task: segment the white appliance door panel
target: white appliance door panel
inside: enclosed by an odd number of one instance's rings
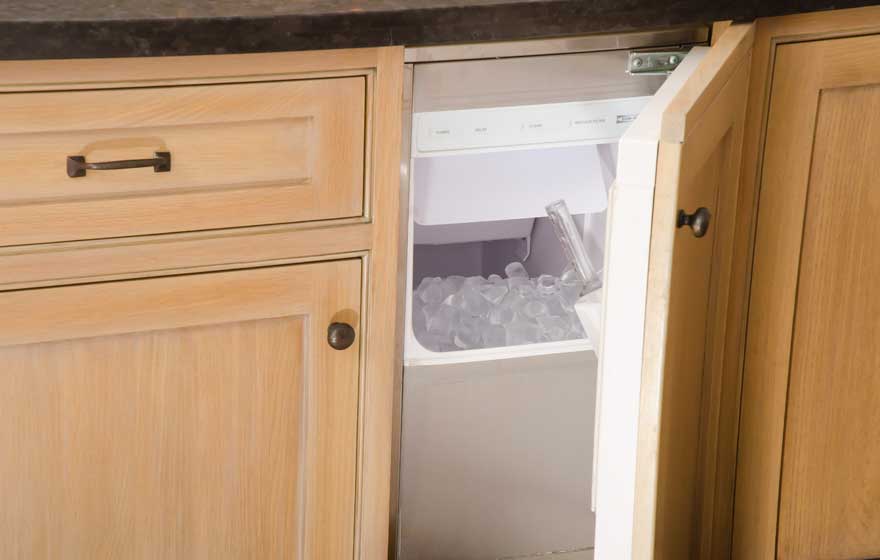
[[[593,501],[596,513],[596,560],[619,560],[632,558],[640,395],[647,280],[654,190],[661,121],[665,109],[696,68],[709,48],[698,47],[693,49],[657,92],[620,140],[616,179],[609,195],[608,228],[606,239],[605,276],[601,305],[601,334],[597,345],[599,357],[595,430]],[[596,299],[585,298],[580,304],[579,315],[595,318]]]

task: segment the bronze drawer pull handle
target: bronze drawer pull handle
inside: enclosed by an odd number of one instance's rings
[[[67,161],[67,173],[69,177],[73,178],[86,176],[86,170],[108,170],[125,169],[147,167],[153,167],[154,172],[169,172],[171,169],[171,156],[170,152],[155,152],[155,158],[145,159],[137,159],[102,162],[87,163],[84,156],[68,156]]]

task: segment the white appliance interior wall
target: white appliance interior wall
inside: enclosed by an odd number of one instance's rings
[[[531,247],[529,251],[525,239],[511,239],[444,244],[416,244],[413,249],[413,286],[417,286],[424,277],[445,277],[451,275],[471,276],[496,274],[504,276],[504,267],[512,261],[522,261],[532,277],[545,273],[558,276],[567,263],[552,225],[547,218],[535,219],[531,239]],[[583,221],[583,216],[575,216],[580,228]]]
[[[543,208],[537,205],[529,210],[530,215],[515,220],[474,222],[464,224],[418,225],[413,246],[413,287],[417,286],[424,277],[443,277],[451,275],[465,276],[498,274],[503,276],[505,265],[515,260],[521,260],[533,278],[543,274],[559,275],[567,263],[551,223],[546,217],[538,217]],[[597,268],[601,263],[605,234],[605,217],[603,212],[586,216],[576,214],[575,218],[589,252],[596,255]],[[613,183],[616,166],[618,147],[617,142],[596,145],[599,163],[597,171],[601,176],[580,177],[585,185],[603,185],[607,193]],[[526,248],[523,238],[511,239],[497,239],[499,231],[526,231],[530,229],[530,248]],[[551,156],[555,151],[539,149],[534,152],[537,156]],[[418,192],[425,179],[417,175],[413,188]],[[545,176],[557,174],[562,170],[545,167]],[[551,191],[542,200],[549,204],[555,198]],[[530,218],[534,218],[531,229],[521,223]],[[443,243],[447,240],[460,241],[464,238],[475,241]],[[535,183],[534,189],[542,190],[543,185]],[[493,173],[484,171],[489,181]],[[425,239],[429,243],[419,243]]]

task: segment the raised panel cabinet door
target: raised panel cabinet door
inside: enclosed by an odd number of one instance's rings
[[[343,350],[328,345],[328,324],[345,322],[361,332],[361,260],[354,259],[8,292],[0,294],[0,513],[0,557],[7,559],[340,559],[354,556],[360,340]]]
[[[723,394],[731,372],[723,368],[726,308],[728,298],[747,87],[754,30],[752,24],[732,25],[708,51],[663,111],[658,148],[645,308],[644,348],[642,361],[635,490],[633,558],[665,560],[719,557],[715,548],[729,530],[732,515],[733,467],[724,457],[735,455],[735,437],[729,437],[730,412],[723,409]]]
[[[776,47],[760,193],[744,373],[742,438],[737,482],[735,558],[788,560],[869,558],[880,557],[880,298],[878,279],[880,275],[880,186],[876,177],[880,142],[880,35],[861,36],[784,44]],[[879,26],[876,15],[861,19],[857,24]]]

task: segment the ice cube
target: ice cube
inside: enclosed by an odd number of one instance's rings
[[[507,278],[507,283],[509,290],[514,291],[518,291],[521,287],[526,286],[531,286],[531,282],[529,278],[522,277]]]
[[[489,302],[493,305],[498,305],[504,298],[507,294],[509,290],[506,283],[500,284],[491,283],[487,282],[479,287],[480,294]]]
[[[518,311],[526,301],[518,292],[514,290],[510,290],[508,293],[500,303],[499,305],[500,307],[509,308],[515,311]]]
[[[502,326],[513,321],[516,315],[515,311],[512,307],[496,306],[489,311],[488,318],[489,322],[494,325]]]
[[[435,335],[450,336],[458,320],[459,312],[455,307],[442,303],[439,304],[427,304],[423,309],[426,321],[426,329],[427,333]]]
[[[514,322],[507,324],[505,328],[506,332],[506,345],[512,345],[528,344],[538,342],[541,340],[541,331],[538,325],[527,321],[515,320]]]
[[[486,316],[490,309],[490,305],[479,292],[476,286],[472,284],[465,283],[461,290],[453,297],[453,304],[469,316]]]
[[[567,308],[563,303],[561,293],[556,293],[542,299],[547,306],[548,310],[547,314],[550,316],[559,317],[563,317],[567,316],[571,313],[572,307]]]
[[[438,303],[442,302],[445,296],[442,284],[442,280],[439,278],[424,278],[421,282],[416,291],[417,296],[426,304]]]
[[[526,282],[518,282],[509,289],[514,292],[521,297],[527,299],[533,299],[538,297],[538,293],[534,284],[530,281]]]
[[[446,278],[442,281],[443,288],[444,292],[444,299],[449,296],[458,292],[461,288],[465,282],[465,278],[462,276],[453,275]]]
[[[523,304],[521,309],[523,316],[531,320],[536,320],[537,318],[548,314],[548,306],[541,299],[529,299]]]
[[[454,332],[453,342],[458,349],[474,349],[482,346],[482,335],[484,319],[473,317],[462,317]]]
[[[483,346],[487,348],[505,346],[506,344],[506,331],[503,325],[490,324],[483,329],[482,336]]]
[[[419,335],[427,332],[427,324],[425,315],[423,311],[423,302],[417,297],[413,297],[412,316],[413,333],[418,337]]]
[[[445,278],[426,277],[413,292],[412,309],[412,328],[417,340],[428,350],[440,352],[583,338],[583,331],[572,308],[584,288],[573,270],[566,270],[560,278],[545,274],[535,279],[529,278],[522,263],[514,262],[505,267],[506,279],[494,273],[487,278],[480,276],[452,276]]]
[[[505,273],[508,279],[515,278],[520,278],[518,277],[529,279],[529,275],[522,263],[516,261],[508,264],[505,268]]]
[[[455,349],[450,337],[446,336],[436,335],[428,333],[425,333],[417,337],[418,342],[427,349],[434,352],[445,352]]]
[[[571,329],[570,321],[565,317],[555,317],[547,315],[536,318],[537,322],[542,332],[544,339],[548,341],[558,341],[565,340],[568,336]]]
[[[542,295],[548,295],[556,293],[559,288],[559,280],[554,276],[546,274],[541,274],[536,281],[536,290]]]

